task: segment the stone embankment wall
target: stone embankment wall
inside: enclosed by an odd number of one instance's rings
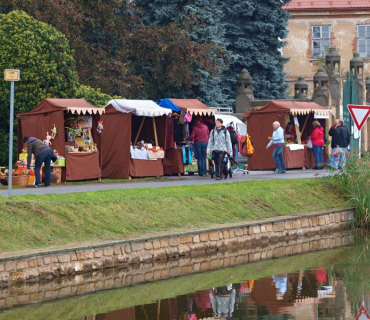
[[[126,268],[132,265],[170,259],[177,259],[181,257],[195,257],[235,250],[253,248],[257,246],[267,246],[274,243],[319,235],[345,229],[353,217],[353,210],[342,210],[295,216],[289,216],[277,218],[262,222],[236,225],[218,228],[140,239],[128,240],[101,245],[50,252],[0,259],[0,286],[8,286],[9,284],[36,281],[69,275],[73,275],[111,268]]]
[[[256,246],[223,252],[218,252],[207,256],[185,257],[178,259],[170,259],[153,263],[145,263],[138,265],[133,265],[126,268],[113,268],[81,274],[36,282],[11,283],[7,286],[0,288],[0,310],[4,310],[41,302],[46,302],[108,290],[135,286],[141,284],[215,270],[260,262],[267,260],[330,249],[340,248],[354,244],[354,236],[346,231],[341,231],[323,235],[318,235],[308,238],[291,240],[281,243],[271,243],[262,247]]]

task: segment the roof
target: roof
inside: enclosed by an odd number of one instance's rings
[[[332,10],[345,10],[347,11],[363,9],[370,9],[370,1],[368,0],[309,0],[292,0],[282,8],[286,9],[288,11],[309,11]]]
[[[110,105],[114,107],[118,111],[122,113],[132,113],[137,116],[142,116],[155,117],[159,116],[168,115],[173,112],[169,109],[163,108],[157,105],[154,101],[150,100],[132,100],[118,99],[114,99],[109,101],[106,107]]]
[[[161,99],[159,103],[157,104],[161,107],[165,108],[170,109],[174,112],[180,112],[181,110],[180,108],[173,103],[170,99],[166,98],[165,99]]]
[[[84,99],[54,99],[46,98],[41,101],[34,109],[27,113],[24,113],[17,115],[19,117],[25,115],[29,115],[47,113],[58,111],[67,111],[72,113],[81,114],[102,114],[105,112],[104,108],[100,108],[95,106],[88,102]]]
[[[331,113],[330,110],[314,102],[307,102],[288,100],[279,101],[275,100],[272,100],[260,109],[257,110],[247,111],[243,113],[243,118],[248,118],[251,114],[264,113],[273,113],[279,111],[288,112],[294,115],[303,115],[311,113],[322,115],[327,115]]]
[[[210,115],[215,114],[215,110],[210,108],[197,99],[178,99],[170,98],[171,101],[182,110],[190,113],[194,115]]]

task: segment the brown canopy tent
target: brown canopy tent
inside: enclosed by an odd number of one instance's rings
[[[153,141],[156,146],[161,146],[165,151],[166,137],[166,116],[172,111],[160,107],[150,100],[127,100],[116,99],[109,101],[105,109],[105,113],[101,118],[104,124],[104,129],[102,133],[102,144],[104,151],[102,158],[102,176],[105,178],[125,178],[136,177],[163,176],[163,160],[149,160],[131,159],[131,153],[130,146],[135,144],[139,141],[145,139],[149,139]]]
[[[21,153],[23,146],[23,137],[28,136],[44,140],[47,132],[51,133],[51,129],[56,126],[58,131],[55,137],[52,141],[52,149],[56,149],[58,153],[66,158],[66,169],[63,173],[62,177],[62,181],[69,181],[93,179],[100,178],[101,174],[99,152],[91,153],[65,153],[66,142],[65,127],[65,119],[68,114],[87,114],[92,115],[93,121],[93,127],[95,128],[99,119],[101,114],[104,113],[104,109],[95,106],[82,99],[44,99],[30,112],[18,114],[18,153]],[[100,151],[100,137],[96,130],[92,130],[92,136]]]
[[[180,99],[170,98],[171,101],[183,111],[189,112],[193,115],[206,116],[211,116],[215,114],[215,110],[210,108],[197,99]]]
[[[330,115],[330,110],[313,102],[305,102],[284,100],[286,101],[271,101],[260,109],[256,110],[248,111],[243,114],[243,118],[247,120],[248,132],[253,142],[254,150],[253,157],[249,158],[248,163],[248,168],[253,170],[272,169],[275,167],[272,157],[273,148],[266,149],[268,142],[268,137],[272,135],[272,123],[278,120],[284,129],[288,122],[295,124],[298,143],[306,140],[313,130],[312,123],[315,118],[325,127],[325,119],[328,119]],[[302,150],[289,152],[289,150],[285,150],[286,157],[291,157],[291,161],[287,161],[287,168],[291,168],[312,167],[312,152],[306,148]]]

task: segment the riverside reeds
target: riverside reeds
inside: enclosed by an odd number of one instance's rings
[[[354,220],[352,225],[353,227],[368,228],[370,227],[370,219],[369,215],[370,203],[370,153],[368,152],[360,158],[353,156],[349,157],[347,164],[340,174],[333,173],[328,179],[332,187],[342,194],[349,202],[350,205],[354,207],[356,211]]]

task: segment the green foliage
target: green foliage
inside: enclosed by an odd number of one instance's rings
[[[103,93],[102,93],[100,89],[95,89],[85,85],[79,85],[76,91],[75,98],[82,98],[86,100],[96,106],[101,107],[105,106],[109,100],[113,99],[110,95]]]
[[[6,69],[19,69],[21,73],[21,80],[15,84],[15,114],[28,111],[35,107],[43,98],[50,97],[66,98],[75,96],[78,85],[78,78],[73,57],[73,53],[69,47],[67,38],[53,27],[36,20],[25,13],[20,11],[14,11],[8,14],[0,14],[0,68],[1,72]],[[9,130],[9,116],[10,82],[0,81],[0,133],[1,137],[0,144],[0,162],[3,166],[7,162],[8,154],[8,145],[7,134]]]
[[[356,210],[353,225],[354,227],[369,228],[370,226],[370,218],[369,214],[370,206],[370,153],[366,153],[362,158],[359,158],[354,155],[352,155],[343,170],[340,174],[332,174],[327,179],[336,190],[338,192],[342,194]]]
[[[0,252],[68,244],[73,242],[96,241],[119,239],[126,237],[175,230],[186,230],[218,224],[247,221],[283,215],[296,214],[300,212],[315,211],[343,207],[345,203],[338,194],[328,191],[326,185],[317,182],[317,179],[292,179],[294,180],[255,181],[210,185],[171,187],[162,187],[159,193],[157,188],[122,190],[115,190],[84,193],[74,193],[66,195],[26,196],[15,197],[10,203],[4,197],[0,198],[1,213],[0,218],[0,233],[2,237],[0,244]]]

